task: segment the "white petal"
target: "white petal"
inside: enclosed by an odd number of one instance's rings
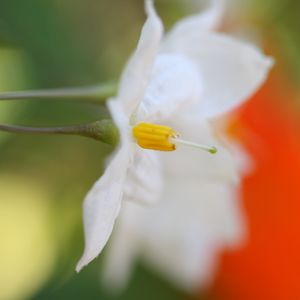
[[[165,43],[163,51],[167,53],[179,53],[187,56],[195,62],[201,73],[203,80],[203,101],[199,103],[198,108],[194,108],[198,116],[207,117],[212,117],[228,111],[234,108],[242,102],[252,96],[265,80],[268,72],[272,64],[272,59],[265,56],[256,48],[247,43],[238,41],[233,38],[224,35],[211,32],[207,33],[199,31],[199,32],[192,32],[188,39],[180,40],[172,40],[172,43]]]
[[[175,239],[167,237],[163,239],[158,235],[157,240],[149,243],[145,243],[143,258],[148,265],[150,267],[162,274],[166,279],[187,292],[194,292],[201,287],[205,286],[209,282],[215,273],[216,265],[217,251],[220,251],[220,247],[203,232],[201,228],[190,228],[186,227],[187,232],[183,235],[178,235]],[[175,222],[179,220],[172,220]]]
[[[239,169],[239,173],[243,176],[250,175],[255,170],[256,166],[254,158],[244,149],[243,145],[238,142],[240,141],[234,140],[230,140],[230,149],[234,156],[237,163]]]
[[[163,186],[162,165],[159,159],[157,151],[146,150],[137,147],[133,161],[128,171],[125,186],[125,193],[126,199],[133,201],[141,202],[147,204],[151,204],[155,203],[160,200],[162,190]]]
[[[158,238],[165,239],[167,244],[169,240],[177,240],[177,236],[182,238],[191,230],[199,230],[209,236],[211,240],[216,239],[220,244],[227,245],[234,244],[241,240],[244,230],[243,214],[239,202],[239,196],[236,191],[236,186],[220,182],[210,183],[204,182],[196,178],[176,178],[168,177],[165,190],[163,196],[165,199],[152,209],[148,208],[144,217],[147,228],[158,232],[152,235],[153,239]],[[151,222],[154,218],[156,222]]]
[[[106,287],[107,287],[112,291],[121,292],[126,287],[131,275],[134,264],[140,245],[138,241],[137,228],[139,225],[139,209],[136,210],[137,205],[131,202],[125,201],[122,206],[122,210],[116,224],[115,229],[109,244],[109,250],[107,254],[104,267],[102,280]]]
[[[243,241],[244,229],[243,216],[235,193],[236,187],[218,182],[203,182],[197,177],[186,177],[184,173],[182,177],[166,177],[165,188],[162,201],[152,207],[144,207],[131,202],[127,202],[118,221],[118,227],[112,241],[112,251],[109,255],[109,261],[104,275],[110,286],[122,288],[128,281],[135,258],[140,256],[153,268],[160,272],[169,280],[187,290],[191,291],[210,282],[215,274],[217,263],[217,254],[225,247],[235,247]]]
[[[128,63],[122,75],[118,97],[123,103],[125,112],[129,115],[136,109],[142,99],[145,90],[152,71],[155,57],[158,51],[163,31],[163,27],[161,22],[154,9],[152,1],[146,0],[145,4],[148,17],[146,22],[142,30],[139,42],[137,48]]]
[[[216,254],[224,248],[238,245],[242,241],[244,225],[243,218],[234,188],[227,184],[211,183],[206,183],[196,178],[192,179],[183,177],[173,179],[168,177],[163,201],[152,209],[144,210],[142,217],[143,222],[137,227],[143,243],[143,256],[147,262],[164,274],[171,280],[188,290],[197,288],[200,284],[204,285],[211,280],[216,270],[217,260]]]
[[[129,145],[124,144],[115,155],[102,176],[94,185],[85,198],[83,211],[85,242],[85,247],[83,255],[77,265],[76,270],[78,272],[101,252],[107,241],[112,231],[116,217],[118,216],[124,187],[124,182],[127,170],[128,163],[130,156],[130,152]]]
[[[239,177],[238,166],[233,156],[214,136],[209,123],[204,121],[197,121],[186,119],[180,122],[175,122],[168,124],[177,131],[182,139],[210,146],[215,146],[218,150],[216,154],[213,155],[197,148],[192,148],[178,144],[176,151],[168,153],[161,153],[166,171],[166,176],[170,176],[180,178],[197,178],[204,181],[209,182],[223,181],[224,182],[235,183],[239,182]]]
[[[165,122],[170,118],[177,114],[183,113],[193,104],[199,102],[202,90],[202,82],[197,69],[193,63],[187,58],[181,55],[175,55],[169,54],[167,55],[159,55],[156,60],[153,72],[146,92],[139,109],[137,119],[143,121],[160,123],[161,122]]]
[[[254,171],[255,167],[255,163],[253,159],[250,154],[246,150],[238,139],[232,136],[228,136],[228,130],[232,117],[234,118],[233,114],[229,114],[231,115],[226,115],[222,117],[215,119],[212,123],[214,129],[218,134],[219,140],[223,139],[226,144],[227,148],[231,153],[235,160],[240,174],[244,177],[244,176],[249,175]]]
[[[225,9],[225,0],[211,0],[209,7],[205,10],[197,14],[187,17],[180,21],[175,24],[175,25],[167,35],[165,42],[168,43],[172,43],[178,41],[181,43],[185,43],[185,40],[189,41],[191,35],[199,33],[199,31],[205,31],[216,30],[220,25],[222,21]],[[199,6],[200,1],[195,1],[194,5],[192,6],[194,10],[199,10]]]

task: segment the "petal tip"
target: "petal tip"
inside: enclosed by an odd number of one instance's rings
[[[256,66],[256,70],[260,72],[261,74],[261,79],[258,84],[258,87],[263,84],[263,83],[266,79],[272,67],[274,66],[275,62],[274,58],[269,56],[264,56],[266,55],[262,54],[261,55],[257,61]]]
[[[77,264],[75,270],[78,274],[79,273],[85,265],[82,263],[82,259],[80,259],[80,260]]]
[[[265,59],[265,63],[266,67],[270,69],[271,68],[273,67],[275,63],[276,63],[275,58],[274,58],[270,56],[266,56]]]
[[[84,253],[77,263],[75,269],[76,272],[78,273],[94,259],[94,257],[91,257],[93,258],[87,256],[86,253]]]
[[[153,0],[145,0],[145,10],[147,17],[151,20],[152,24],[155,24],[158,31],[163,31],[163,26],[162,22],[157,13],[155,9],[154,2]]]
[[[262,52],[262,50],[254,46],[252,46],[252,47],[257,54],[256,53],[256,61],[258,66],[263,67],[267,70],[268,70],[273,67],[274,63],[275,65],[275,61],[274,57],[266,55]],[[255,56],[255,55],[253,55],[253,59]]]

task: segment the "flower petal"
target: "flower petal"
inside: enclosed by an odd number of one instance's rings
[[[184,114],[184,110],[189,108],[193,104],[199,102],[202,90],[201,79],[198,71],[196,67],[189,59],[181,55],[165,54],[157,57],[152,75],[147,89],[138,111],[137,119],[140,120],[150,122],[161,122],[165,123],[170,117],[173,117],[177,114]]]
[[[148,150],[137,148],[134,157],[133,161],[128,171],[125,186],[125,196],[127,200],[139,202],[140,203],[151,204],[155,203],[160,200],[160,198],[163,186],[162,165],[157,152],[155,151]]]
[[[189,36],[195,33],[199,33],[199,31],[205,31],[216,30],[220,25],[222,21],[225,9],[225,0],[211,0],[209,7],[205,10],[195,15],[189,16],[178,22],[175,25],[171,30],[171,31],[167,33],[166,39],[165,43],[172,43],[178,40],[184,42],[185,39],[189,40]],[[200,1],[194,1],[196,5],[192,5],[194,10],[199,10],[199,6]]]
[[[187,56],[195,62],[201,73],[203,80],[203,100],[194,111],[198,117],[213,117],[226,112],[232,109],[253,95],[256,90],[262,85],[272,64],[272,59],[265,56],[256,48],[247,43],[238,41],[233,38],[220,34],[210,32],[208,33],[201,31],[197,32],[193,31],[191,34],[176,40],[164,43],[163,51],[166,53],[179,53]]]
[[[103,278],[103,283],[112,291],[121,292],[126,287],[133,269],[136,257],[138,253],[140,245],[136,232],[139,225],[139,210],[136,210],[137,205],[131,202],[125,201],[122,206],[122,210],[116,224],[116,226],[109,245],[109,250],[107,253],[104,267]]]
[[[129,144],[124,144],[115,155],[102,176],[94,185],[85,198],[83,211],[85,240],[85,247],[83,255],[77,265],[76,270],[78,272],[101,252],[107,241],[112,231],[115,220],[119,213],[123,191],[125,177],[130,156]]]
[[[218,252],[227,247],[237,247],[243,241],[244,231],[243,215],[240,209],[235,187],[228,184],[203,182],[196,177],[191,178],[183,176],[175,178],[167,177],[162,201],[152,207],[144,207],[133,202],[126,202],[118,219],[118,226],[114,234],[104,275],[106,282],[110,286],[121,289],[126,285],[136,258],[141,257],[151,267],[162,273],[166,278],[185,289],[191,291],[210,282],[216,270]]]
[[[236,246],[242,241],[244,224],[234,187],[227,184],[211,183],[203,182],[196,178],[168,178],[163,200],[156,207],[145,209],[140,219],[141,223],[135,226],[140,236],[142,256],[149,264],[157,269],[177,284],[190,291],[210,281],[216,270],[216,254],[224,248]]]
[[[195,121],[190,119],[186,119],[180,122],[175,122],[168,124],[177,131],[182,139],[210,146],[215,146],[218,151],[215,155],[210,154],[196,148],[192,148],[178,144],[176,151],[169,153],[161,153],[166,171],[166,176],[170,176],[180,178],[190,178],[192,181],[193,177],[206,182],[216,182],[239,183],[239,172],[238,165],[233,156],[214,136],[210,124],[207,122],[199,120]]]
[[[153,1],[147,0],[145,2],[146,10],[148,18],[142,30],[139,42],[137,48],[128,63],[122,75],[118,98],[123,102],[124,110],[127,114],[129,116],[137,107],[142,98],[152,71],[155,57],[158,51],[163,31],[163,26],[160,19],[156,13],[153,5]]]

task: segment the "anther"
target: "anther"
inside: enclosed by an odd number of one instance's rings
[[[162,125],[143,123],[139,123],[138,125],[134,126],[132,131],[138,145],[143,148],[148,149],[163,151],[174,151],[176,148],[175,144],[171,142],[171,138],[176,137],[177,133],[170,127]]]

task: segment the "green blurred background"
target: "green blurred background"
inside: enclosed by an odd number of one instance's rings
[[[142,266],[138,266],[128,289],[121,296],[112,296],[100,286],[100,274],[102,255],[79,274],[75,274],[74,267],[82,251],[83,241],[81,213],[82,200],[94,181],[101,175],[104,158],[112,151],[112,147],[85,138],[68,136],[26,136],[0,133],[0,300],[37,299],[183,299],[189,297]],[[0,0],[0,91],[90,85],[117,79],[128,57],[134,48],[142,25],[145,19],[143,1],[139,0],[42,0]],[[230,16],[239,24],[243,23],[256,29],[263,36],[268,33],[268,43],[277,43],[275,50],[283,54],[286,62],[281,67],[286,68],[296,84],[300,78],[300,61],[298,57],[300,42],[297,32],[300,22],[297,13],[300,8],[299,1],[259,0],[232,2],[232,6],[238,5],[245,11],[233,10]],[[1,102],[0,123],[40,126],[50,126],[74,124],[97,120],[109,116],[106,107],[82,103],[71,103],[59,101],[28,101],[24,102]],[[157,8],[167,28],[188,11],[185,1],[156,0]]]

